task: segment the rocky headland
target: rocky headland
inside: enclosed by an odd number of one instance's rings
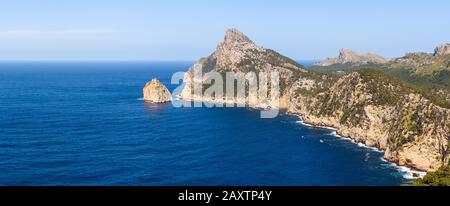
[[[227,30],[224,40],[210,56],[200,59],[188,72],[185,78],[185,86],[180,96],[184,100],[226,102],[231,100],[222,99],[206,99],[201,95],[195,95],[191,89],[199,85],[208,86],[203,79],[193,79],[193,69],[197,66],[202,66],[205,75],[212,71],[221,72],[257,72],[278,71],[280,75],[280,81],[281,97],[280,104],[270,106],[284,108],[291,114],[299,115],[306,123],[336,128],[338,133],[355,141],[384,151],[386,160],[405,166],[423,171],[435,171],[449,162],[450,114],[450,109],[434,102],[414,88],[410,87],[402,81],[378,70],[368,69],[363,69],[340,76],[336,76],[305,69],[302,65],[272,50],[258,46],[241,32],[235,29]],[[386,63],[387,59],[374,55],[358,55],[348,51],[341,51],[341,55],[335,63],[357,62],[362,63]],[[266,102],[262,102],[255,96],[232,100],[234,102],[248,105],[249,107],[264,108],[268,106]]]

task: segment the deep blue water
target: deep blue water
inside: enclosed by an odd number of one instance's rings
[[[300,60],[302,61],[297,61],[307,68],[312,66],[317,63],[321,61],[322,60]]]
[[[398,185],[408,182],[396,168],[381,160],[382,154],[333,136],[330,130],[306,127],[297,123],[298,118],[286,114],[274,119],[260,119],[258,110],[238,108],[174,108],[171,104],[155,105],[140,100],[143,86],[153,77],[157,77],[173,90],[177,85],[169,85],[170,76],[177,71],[186,71],[191,62],[175,62],[171,63],[143,62],[124,63],[116,62],[79,63],[73,62],[30,62],[26,63],[4,62],[0,66],[0,185]]]

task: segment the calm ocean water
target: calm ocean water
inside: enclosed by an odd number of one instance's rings
[[[383,154],[334,136],[331,130],[306,127],[298,123],[298,118],[286,114],[274,119],[260,119],[258,110],[235,108],[174,108],[171,104],[155,105],[139,100],[142,96],[142,89],[146,82],[156,76],[172,90],[178,85],[169,85],[169,80],[174,72],[187,70],[191,62],[160,63],[156,62],[136,62],[130,63],[106,62],[40,62],[2,62],[0,68],[0,185],[398,185],[409,182],[397,168],[381,160]]]

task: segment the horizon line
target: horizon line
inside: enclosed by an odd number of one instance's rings
[[[168,59],[164,60],[164,59],[159,60],[155,59],[0,59],[0,62],[196,62],[199,60],[182,60],[184,59],[177,60],[173,59]],[[323,59],[293,59],[296,61],[320,61]]]
[[[194,62],[197,60],[162,60],[142,59],[0,59],[0,62]]]

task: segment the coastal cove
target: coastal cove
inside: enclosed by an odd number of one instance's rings
[[[291,113],[300,115],[305,121],[314,125],[324,125],[339,129],[339,133],[365,145],[378,148],[385,151],[384,159],[398,164],[423,171],[433,172],[448,164],[449,129],[450,123],[448,95],[445,80],[420,86],[415,81],[398,79],[403,77],[390,75],[382,69],[370,68],[370,64],[384,64],[388,67],[393,62],[411,62],[409,55],[389,61],[380,56],[372,54],[359,54],[347,49],[340,50],[340,56],[322,65],[338,65],[348,69],[348,63],[366,65],[361,68],[333,75],[331,67],[320,73],[315,66],[308,69],[300,63],[273,50],[257,45],[241,31],[231,28],[226,31],[224,39],[210,55],[197,61],[184,76],[184,86],[179,95],[181,99],[199,101],[215,101],[220,103],[244,105],[255,108],[284,108]],[[238,73],[247,74],[251,92],[240,91],[241,95],[215,97],[208,93],[212,88],[216,94],[222,92],[220,88],[210,84],[211,79],[220,78],[225,72],[228,76],[230,72],[233,79],[244,77]],[[279,82],[275,85],[271,85],[271,98],[263,97],[254,91],[257,87],[255,73],[264,76],[259,78],[265,79],[264,75],[272,73],[271,83]],[[430,63],[440,70],[436,75],[445,78],[445,62],[441,65],[438,60],[446,60],[449,56],[444,52],[437,52],[433,54],[411,55],[430,59]],[[208,88],[205,93],[197,92],[200,88]],[[241,86],[246,79],[240,78]],[[408,65],[400,65],[402,69]],[[231,85],[227,79],[227,87]],[[260,85],[259,89],[266,90]]]
[[[276,119],[259,119],[259,110],[242,108],[173,108],[171,104],[156,105],[142,100],[142,88],[148,80],[156,77],[172,91],[177,85],[169,84],[172,73],[186,70],[193,62],[0,62],[1,113],[0,124],[3,130],[0,141],[1,185],[238,185],[399,185],[411,183],[411,173],[402,168],[382,160],[383,154],[336,136],[335,130],[304,126],[298,117],[284,113]]]
[[[372,150],[376,152],[383,153],[384,155],[384,151],[381,151],[379,148],[373,147],[368,146],[363,143],[357,142],[351,138],[340,135],[338,132],[339,129],[331,127],[326,126],[314,125],[306,123],[300,116],[300,121],[297,122],[301,124],[308,127],[318,128],[322,128],[331,130],[333,135],[337,137],[342,139],[347,140],[359,146],[360,147],[366,148]],[[399,171],[405,172],[405,178],[409,179],[413,179],[422,178],[428,173],[426,172],[420,171],[413,168],[409,168],[405,166],[400,166],[394,163],[390,163],[393,165],[391,166],[397,167]],[[383,161],[388,162],[390,162],[389,161],[382,158]]]
[[[368,146],[361,142],[358,142],[350,137],[347,137],[340,134],[338,128],[330,127],[332,126],[317,125],[313,123],[309,123],[304,121],[301,115],[288,112],[285,108],[282,112],[282,115],[292,116],[290,117],[299,119],[295,122],[302,126],[319,129],[323,129],[327,130],[332,133],[328,134],[335,137],[340,139],[348,141],[362,148],[368,149],[381,154],[384,154],[385,151],[380,150],[379,148],[375,147]],[[381,158],[381,160],[390,164],[394,167],[399,171],[404,174],[404,178],[411,180],[422,178],[427,174],[427,172],[418,170],[418,169],[405,166],[401,166],[393,162],[390,162],[384,158]],[[193,98],[192,102],[201,103],[218,104],[222,104],[222,101],[206,101],[208,100],[199,101]],[[245,108],[249,110],[260,111],[264,110],[262,108],[247,107]],[[179,98],[175,101],[188,101],[186,100],[180,100]],[[324,140],[320,140],[321,143],[324,143]],[[142,98],[138,100],[143,100]]]

